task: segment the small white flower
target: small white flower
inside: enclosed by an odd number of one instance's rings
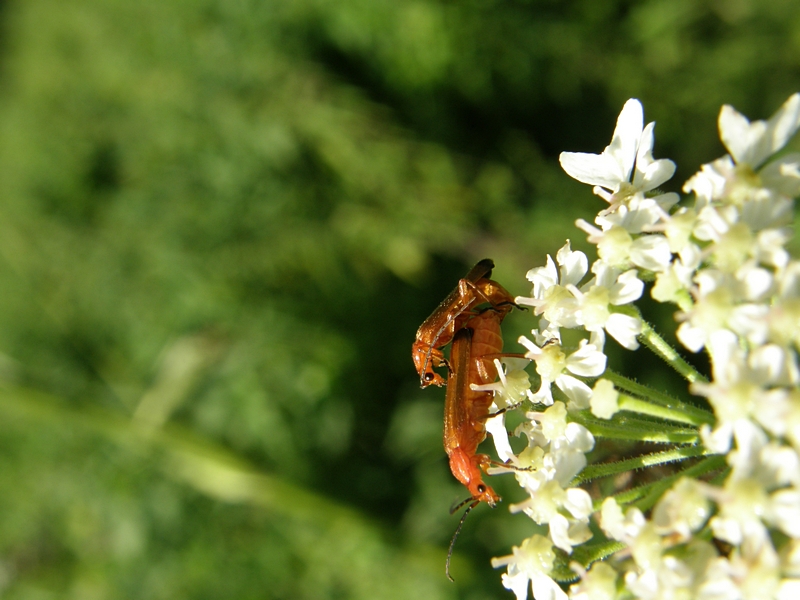
[[[612,211],[635,195],[653,190],[671,178],[675,170],[675,164],[668,159],[654,160],[652,156],[654,122],[643,128],[643,108],[638,100],[630,99],[625,104],[618,118],[616,127],[610,145],[600,154],[562,152],[559,158],[560,164],[567,174],[581,182],[595,186],[593,192],[600,196],[610,204],[608,211]],[[668,206],[676,202],[678,197],[673,194],[664,199],[664,204]]]
[[[682,478],[663,496],[656,506],[653,513],[653,521],[659,533],[665,535],[676,533],[682,541],[690,539],[692,533],[704,525],[711,512],[710,504],[697,481],[689,478]]]
[[[584,253],[571,250],[569,241],[557,252],[558,271],[552,259],[548,254],[546,266],[532,269],[527,273],[527,279],[533,283],[532,297],[518,297],[514,300],[521,305],[534,306],[536,315],[542,315],[550,326],[572,328],[578,325],[575,316],[576,301],[571,293],[566,289],[566,285],[577,285],[588,271],[588,261]]]
[[[703,348],[712,334],[726,329],[729,318],[735,308],[735,300],[733,292],[729,286],[723,285],[723,275],[707,269],[698,273],[695,279],[697,286],[694,291],[695,297],[695,303],[691,310],[680,313],[676,317],[683,321],[676,331],[676,336],[683,345],[693,352],[697,352]]]
[[[660,302],[672,302],[682,307],[687,312],[690,308],[691,300],[690,291],[692,287],[692,279],[698,268],[700,257],[699,249],[693,245],[688,245],[683,248],[680,256],[671,263],[667,269],[656,275],[656,282],[651,291],[652,298]]]
[[[616,268],[627,268],[631,266],[635,266],[656,272],[665,270],[669,264],[671,257],[668,240],[664,236],[655,234],[641,236],[634,238],[623,226],[615,225],[601,231],[580,218],[575,224],[589,234],[588,241],[597,245],[599,258],[605,263]]]
[[[630,199],[628,203],[620,206],[618,210],[612,213],[604,212],[595,217],[595,222],[604,231],[614,227],[621,227],[633,235],[651,232],[656,225],[668,214],[653,198],[648,198],[638,195]]]
[[[775,598],[781,585],[778,556],[767,535],[750,538],[732,553],[729,558],[718,558],[710,564],[706,574],[706,580],[700,588],[698,597],[703,599],[736,598]]]
[[[734,171],[734,163],[730,156],[727,155],[701,167],[700,171],[687,180],[683,187],[684,193],[694,193],[696,197],[696,204],[698,209],[706,208],[712,201],[723,198],[729,174]]]
[[[749,354],[739,346],[738,339],[731,331],[720,330],[711,336],[708,348],[712,359],[714,379],[709,383],[696,383],[691,386],[691,392],[706,397],[713,408],[718,421],[713,434],[707,429],[701,429],[704,442],[712,451],[727,453],[730,447],[731,436],[737,431],[742,435],[752,435],[746,429],[756,422],[768,430],[773,428],[772,417],[787,400],[785,391],[780,388],[770,388],[771,380],[777,376],[775,370],[781,366],[780,360],[775,364],[776,358],[784,354],[756,352]],[[738,453],[742,451],[740,442]]]
[[[788,142],[800,126],[800,94],[796,93],[790,97],[768,121],[759,120],[751,123],[746,117],[738,112],[731,105],[724,105],[720,111],[719,120],[720,137],[737,164],[748,164],[755,170]]]
[[[540,389],[535,393],[530,393],[530,400],[548,405],[553,405],[551,386],[554,382],[570,400],[581,406],[587,406],[591,391],[587,385],[574,376],[596,377],[605,370],[607,357],[594,345],[582,340],[578,349],[567,356],[559,343],[550,343],[540,347],[523,335],[518,341],[529,350],[524,356],[534,361],[541,380]]]
[[[497,410],[516,406],[527,398],[530,385],[528,373],[524,370],[529,364],[528,360],[515,357],[504,357],[502,365],[499,359],[494,359],[494,365],[499,379],[494,382],[480,385],[471,383],[470,388],[474,391],[490,391],[494,394],[493,398]]]
[[[492,559],[492,566],[496,568],[504,566],[508,567],[507,572],[502,578],[504,587],[511,590],[515,595],[517,600],[526,600],[529,586],[536,600],[567,600],[567,596],[550,575],[555,561],[555,554],[551,541],[540,535],[535,535],[524,540],[519,547],[513,547],[511,555]]]
[[[592,538],[592,534],[586,521],[571,521],[561,514],[556,514],[549,522],[550,537],[553,541],[554,545],[568,553],[571,553],[574,546],[581,544]]]
[[[800,193],[800,155],[791,154],[761,168],[770,157],[784,147],[800,126],[800,94],[793,94],[769,121],[756,121],[752,123],[730,106],[723,106],[719,118],[720,136],[731,154],[702,167],[700,171],[687,181],[683,189],[696,194],[698,208],[703,208],[715,201],[742,207],[741,220],[755,231],[785,223],[791,218],[792,198]]]
[[[631,508],[624,515],[621,508],[613,497],[607,497],[602,504],[600,514],[600,523],[602,530],[610,537],[619,541],[624,541],[637,536],[646,522],[644,516],[640,510],[636,508]]]
[[[693,231],[695,227],[698,216],[696,211],[688,208],[680,208],[674,215],[668,215],[663,218],[664,224],[662,227],[669,244],[670,251],[677,254],[683,252],[686,247],[690,244]]]
[[[618,400],[619,394],[614,387],[613,383],[605,379],[599,379],[595,384],[590,401],[591,412],[595,416],[602,419],[610,419],[618,410]]]
[[[577,316],[580,323],[587,331],[594,332],[604,329],[623,346],[631,350],[638,348],[636,337],[642,331],[642,322],[638,318],[610,311],[611,307],[629,304],[640,297],[644,286],[643,282],[638,279],[636,271],[632,270],[622,273],[600,261],[596,261],[592,267],[595,277],[579,290],[574,286],[568,287],[578,300]]]
[[[576,569],[581,576],[579,582],[571,586],[569,592],[569,596],[571,600],[612,600],[617,597],[616,588],[617,572],[606,562],[599,561],[593,563],[589,571],[582,573],[580,568]]]

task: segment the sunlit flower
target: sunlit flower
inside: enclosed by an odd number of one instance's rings
[[[560,164],[566,173],[580,182],[595,186],[593,191],[609,203],[610,212],[636,195],[653,190],[671,178],[675,171],[675,164],[667,159],[654,160],[652,156],[654,122],[643,128],[643,111],[641,103],[635,99],[630,99],[625,104],[618,118],[612,141],[601,154],[562,152],[559,158]],[[664,194],[656,199],[666,208],[678,201],[677,194]]]
[[[592,267],[595,277],[579,290],[574,286],[568,287],[577,299],[577,319],[587,331],[593,332],[605,330],[624,347],[633,350],[639,346],[636,337],[641,332],[642,324],[639,318],[613,311],[613,307],[628,304],[641,297],[644,285],[638,278],[635,269],[621,273],[603,262],[597,261]]]
[[[572,600],[613,600],[616,596],[616,583],[617,573],[611,566],[604,562],[599,561],[592,564],[588,572],[578,572],[581,577],[579,582],[571,586],[569,590],[569,598]]]
[[[662,498],[656,506],[653,513],[653,521],[661,535],[677,534],[681,542],[689,539],[693,533],[702,527],[711,514],[711,504],[697,481],[689,478],[681,478]]]
[[[492,566],[496,568],[504,566],[508,567],[507,572],[502,579],[504,587],[512,591],[515,595],[517,600],[525,600],[530,586],[534,599],[539,600],[566,600],[567,596],[556,582],[552,579],[551,574],[555,559],[552,542],[541,535],[535,535],[524,540],[519,547],[514,546],[512,555],[492,559]]]
[[[588,260],[584,253],[571,250],[569,241],[556,253],[559,269],[548,254],[546,266],[532,269],[527,273],[527,278],[533,285],[532,297],[519,296],[515,300],[518,304],[534,307],[536,315],[542,315],[548,324],[557,327],[573,328],[578,325],[575,315],[576,303],[574,296],[567,290],[566,286],[578,284],[588,271]]]
[[[571,400],[581,406],[588,406],[591,388],[575,376],[588,377],[599,376],[605,369],[607,359],[603,352],[594,345],[583,339],[575,352],[566,355],[560,343],[549,343],[541,347],[522,335],[518,342],[528,349],[525,357],[534,361],[541,380],[540,389],[535,393],[530,393],[530,400],[550,406],[554,403],[551,388],[553,382]]]
[[[748,164],[755,170],[779,150],[783,148],[800,126],[800,94],[793,94],[768,121],[759,120],[751,123],[745,116],[739,113],[731,105],[724,105],[720,111],[719,120],[720,137],[737,164]],[[800,188],[796,188],[795,193],[800,192]]]
[[[577,221],[600,256],[591,266],[592,279],[584,283],[589,260],[566,244],[546,266],[529,271],[533,297],[516,300],[533,307],[539,320],[531,338],[519,338],[542,381],[535,394],[509,373],[491,387],[503,406],[525,394],[535,403],[550,405],[545,411],[529,410],[513,433],[528,440],[527,447],[515,454],[504,425],[496,418],[486,425],[505,464],[489,472],[511,472],[528,497],[509,506],[548,528],[548,538],[536,535],[493,564],[509,566],[503,584],[522,599],[531,585],[536,598],[564,598],[553,578],[556,550],[571,555],[570,568],[581,580],[569,588],[569,598],[627,598],[680,600],[765,597],[787,600],[800,596],[800,266],[787,250],[794,197],[800,194],[800,153],[773,158],[800,128],[800,94],[795,94],[769,120],[751,122],[727,105],[719,115],[720,134],[730,154],[704,166],[683,187],[695,195],[694,205],[673,209],[677,195],[650,196],[676,169],[672,161],[652,159],[653,123],[643,126],[642,106],[633,99],[622,108],[611,144],[600,154],[563,153],[559,159],[567,174],[592,186],[610,205],[590,222]],[[606,456],[613,456],[614,437],[633,440],[673,439],[679,445],[699,438],[700,454],[688,446],[636,458],[635,464],[659,464],[701,454],[675,483],[657,481],[619,492],[606,475],[621,475],[626,465],[609,461],[583,472],[594,443],[593,433],[607,438]],[[708,403],[677,400],[612,372],[590,384],[606,372],[605,334],[631,350],[637,349],[640,338],[689,382],[688,390]],[[641,321],[635,303],[653,277],[652,298],[679,305],[677,339],[691,351],[705,350],[712,361],[709,379],[696,371]],[[591,498],[575,481],[607,477],[595,490],[615,490],[595,512]],[[611,560],[589,564],[585,556],[619,548]],[[552,384],[562,391],[567,401],[553,399]],[[585,546],[594,531],[608,538]],[[655,436],[654,431],[662,421],[671,423]],[[714,454],[723,455],[727,468],[723,470]],[[593,515],[602,532],[589,527]],[[711,536],[728,548],[708,542]]]
[[[590,406],[592,414],[599,418],[605,419],[609,419],[618,411],[618,400],[619,394],[615,389],[612,383],[605,379],[599,379],[594,386],[590,400]]]

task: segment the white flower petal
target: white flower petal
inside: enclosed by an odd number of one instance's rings
[[[631,98],[625,104],[618,118],[611,144],[600,154],[562,152],[558,160],[567,174],[583,183],[600,186],[609,190],[616,191],[620,184],[629,181],[636,157],[637,149],[643,130],[643,111],[640,101]]]
[[[502,583],[505,588],[511,590],[514,594],[517,600],[527,600],[527,594],[529,578],[525,572],[520,571],[512,575],[505,573],[502,576]]]
[[[500,414],[486,420],[486,432],[491,435],[497,454],[501,461],[506,462],[512,459],[515,455],[510,445],[508,437],[508,433],[505,427],[504,414]]]
[[[618,118],[611,144],[605,149],[604,153],[608,153],[614,156],[623,174],[621,181],[629,181],[631,176],[638,148],[643,132],[643,109],[640,101],[636,99],[629,99],[625,104]]]
[[[642,322],[636,317],[615,313],[610,315],[605,328],[608,333],[621,345],[630,350],[635,350],[640,346],[636,338],[642,332]]]
[[[757,121],[750,123],[748,119],[729,105],[723,106],[719,116],[719,126],[721,139],[738,164],[746,163],[756,169],[773,154],[782,148],[797,130],[800,125],[800,94],[793,94],[768,121]]]
[[[541,291],[558,283],[558,273],[555,264],[550,255],[547,254],[546,265],[542,267],[536,267],[529,270],[526,276],[527,279],[534,284],[534,297],[540,297]]]
[[[618,402],[619,394],[614,387],[612,382],[606,379],[599,379],[594,386],[592,396],[590,400],[590,406],[592,414],[597,417],[603,419],[610,419],[618,410]]]
[[[560,268],[560,281],[561,285],[565,286],[570,284],[577,285],[586,274],[588,270],[588,259],[585,253],[578,251],[571,251],[569,239],[564,246],[557,252],[557,258]]]
[[[555,546],[563,550],[568,553],[571,553],[573,544],[569,536],[569,521],[562,515],[558,514],[549,520],[549,530],[550,536]]]
[[[640,298],[644,288],[644,284],[638,277],[638,273],[634,268],[623,273],[618,277],[616,282],[610,289],[609,299],[612,305],[622,305],[630,303]]]
[[[581,520],[588,520],[593,511],[592,499],[588,492],[580,488],[570,488],[566,490],[567,499],[564,506],[574,518]]]
[[[567,357],[566,361],[567,369],[573,374],[585,377],[596,377],[602,374],[605,370],[607,362],[607,357],[593,345],[588,343],[586,340],[582,340],[579,349]]]
[[[776,525],[786,534],[793,538],[800,538],[800,492],[796,489],[786,489],[774,493],[771,497],[772,503],[773,519]]]
[[[571,177],[585,184],[595,185],[610,189],[615,189],[623,179],[624,174],[614,157],[605,153],[601,154],[562,152],[559,156],[559,162],[565,172]]]
[[[633,264],[641,268],[656,272],[662,272],[668,267],[672,256],[669,246],[669,242],[664,235],[652,235],[643,236],[633,241],[630,251],[630,257]]]
[[[531,578],[531,586],[535,600],[568,600],[568,596],[552,578],[540,575]]]
[[[775,160],[766,165],[759,173],[764,186],[792,199],[800,194],[800,153],[791,153]]]
[[[720,454],[725,454],[730,450],[733,430],[732,424],[728,423],[723,423],[712,431],[709,425],[702,425],[700,431],[700,436],[703,443],[710,452]]]
[[[587,428],[577,423],[569,422],[567,425],[565,435],[569,443],[569,447],[582,453],[586,453],[592,450],[595,442],[594,438]]]
[[[571,376],[567,375],[560,375],[555,382],[556,384],[564,393],[579,409],[588,408],[591,395],[591,390],[586,384]]]
[[[668,159],[653,160],[652,151],[654,138],[653,133],[655,123],[650,122],[644,129],[640,139],[636,161],[636,169],[633,180],[634,187],[645,192],[656,188],[671,178],[676,170],[676,166],[674,162]]]

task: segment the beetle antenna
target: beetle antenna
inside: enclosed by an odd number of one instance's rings
[[[452,515],[464,506],[474,500],[475,499],[472,496],[468,497],[464,500],[455,504],[450,508],[449,513]]]
[[[459,524],[451,540],[446,561],[446,575],[451,582],[455,582],[450,573],[450,564],[455,542],[459,535],[465,520],[470,511],[478,505],[480,501],[473,501],[466,509],[460,520]],[[462,506],[474,498],[469,498],[460,504],[451,511],[451,514],[457,510]]]

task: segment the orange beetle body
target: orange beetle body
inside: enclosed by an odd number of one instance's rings
[[[494,382],[498,375],[493,360],[502,354],[503,343],[500,330],[500,323],[510,308],[508,309],[489,309],[472,318],[454,336],[450,358],[451,371],[448,380],[444,421],[444,446],[449,458],[451,472],[469,491],[474,502],[485,502],[493,507],[501,499],[492,488],[483,482],[482,471],[487,469],[491,462],[490,456],[476,453],[478,446],[486,437],[485,426],[492,400],[492,392],[471,390],[471,384],[481,385]]]
[[[439,305],[418,329],[415,341],[412,346],[412,359],[419,375],[421,388],[430,385],[442,386],[446,381],[432,368],[442,366],[450,367],[441,350],[445,346],[452,341],[455,335],[474,315],[474,309],[481,304],[487,303],[495,307],[510,307],[515,306],[513,297],[498,283],[489,278],[494,265],[492,259],[484,259],[479,262],[459,281],[457,286]]]

